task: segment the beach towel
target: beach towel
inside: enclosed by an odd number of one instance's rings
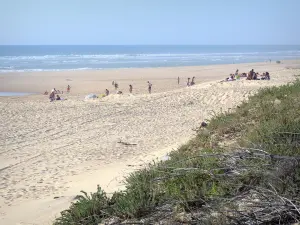
[[[85,95],[85,100],[95,99],[98,97],[94,94],[90,94],[86,96]]]

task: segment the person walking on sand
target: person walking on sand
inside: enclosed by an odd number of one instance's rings
[[[191,86],[195,84],[195,77],[193,77],[191,82]]]
[[[55,99],[55,94],[54,90],[52,90],[49,96],[50,102],[54,101]]]
[[[190,78],[188,78],[187,85],[189,88],[190,84]]]
[[[132,93],[133,88],[131,84],[129,86],[129,91],[131,95]]]
[[[152,90],[152,85],[148,80],[147,84],[148,82],[148,91],[150,95]]]
[[[67,93],[71,92],[70,91],[70,87],[71,88],[69,84],[67,87]]]

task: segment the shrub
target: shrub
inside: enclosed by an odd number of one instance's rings
[[[96,193],[89,195],[83,192],[84,195],[79,197],[77,202],[72,204],[70,209],[63,211],[61,217],[56,220],[55,224],[59,225],[72,224],[96,224],[108,217],[116,216],[123,219],[133,218],[137,219],[151,215],[161,207],[168,204],[174,212],[181,211],[190,212],[201,209],[201,216],[193,216],[196,222],[202,224],[243,224],[256,224],[258,217],[262,224],[272,224],[296,222],[300,217],[297,213],[300,206],[300,165],[299,161],[300,149],[300,113],[300,81],[298,80],[291,84],[263,89],[243,103],[233,112],[224,112],[213,116],[207,127],[198,129],[196,137],[191,140],[176,151],[171,152],[169,160],[151,164],[147,167],[131,174],[125,179],[126,191],[116,193],[109,199],[99,186]],[[259,213],[253,215],[253,198],[258,199],[257,208]],[[229,141],[234,141],[236,147],[227,147],[223,144]]]

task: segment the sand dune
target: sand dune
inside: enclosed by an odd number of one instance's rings
[[[143,91],[136,91],[134,95],[125,94],[121,95],[113,94],[105,98],[86,101],[79,91],[69,95],[62,95],[68,100],[51,102],[44,96],[10,97],[0,97],[0,173],[1,177],[0,186],[0,224],[49,224],[59,211],[67,206],[72,199],[81,189],[92,191],[96,189],[96,184],[101,184],[109,192],[121,187],[119,182],[123,175],[156,158],[160,158],[173,148],[191,138],[194,133],[192,129],[198,127],[203,120],[208,119],[215,113],[225,110],[230,110],[254,93],[261,87],[284,84],[295,79],[295,74],[300,74],[300,69],[287,69],[285,64],[274,65],[264,65],[264,69],[270,66],[271,76],[271,81],[249,81],[243,80],[221,83],[214,81],[207,81],[191,87],[178,86],[174,78],[171,84],[171,74],[167,73],[165,80],[161,80],[155,85],[160,88],[150,95]],[[143,86],[148,78],[135,81],[138,90],[142,90]],[[240,70],[255,67],[262,68],[260,64],[240,66]],[[223,74],[228,74],[235,65],[231,67],[225,65]],[[216,66],[216,73],[221,70],[223,66]],[[172,77],[177,77],[179,73],[172,73]],[[197,70],[197,68],[188,68],[184,70]],[[222,77],[219,75],[214,75],[214,79]],[[164,85],[169,88],[162,92]],[[126,145],[122,142],[130,143],[134,145]],[[57,199],[52,199],[57,196],[64,196]],[[168,69],[161,69],[162,74]],[[83,90],[89,90],[86,85]],[[89,91],[95,91],[93,86]],[[198,75],[197,80],[202,78]]]

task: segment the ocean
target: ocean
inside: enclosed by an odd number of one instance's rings
[[[91,45],[49,45],[37,46],[39,45],[29,46],[24,45],[22,46],[0,46],[0,73],[13,72],[40,71],[82,70],[95,70],[117,68],[136,68],[159,67],[190,66],[202,65],[225,64],[240,63],[261,62],[281,60],[296,59],[300,59],[300,46],[290,45],[283,46],[281,45],[243,45],[230,46],[214,45],[179,45],[173,46],[169,45],[148,45],[144,46],[140,45],[133,46],[112,45],[114,46],[102,45],[93,46]]]

